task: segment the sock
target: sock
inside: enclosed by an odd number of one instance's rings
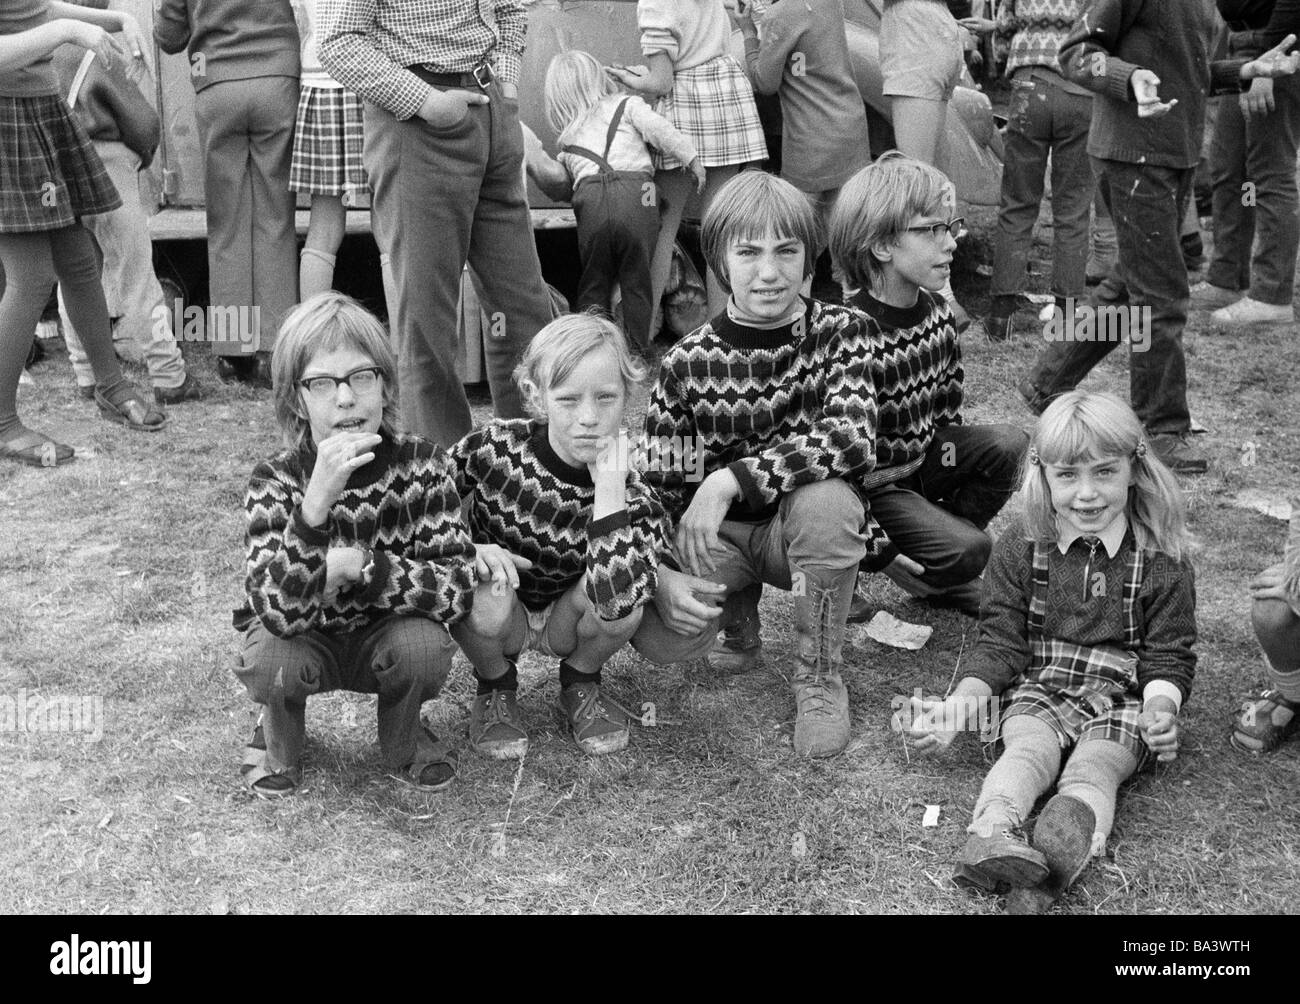
[[[573,667],[565,660],[561,660],[559,667],[561,688],[564,689],[575,684],[594,684],[599,685],[601,681],[601,674],[599,670],[592,674],[583,673]]]
[[[300,259],[300,275],[299,282],[301,299],[305,300],[313,295],[330,290],[333,284],[336,256],[314,248],[304,247]]]
[[[477,681],[477,687],[476,694],[480,696],[494,691],[501,690],[514,692],[518,690],[517,668],[516,663],[512,658],[506,657],[507,669],[501,676],[491,679],[483,678],[475,669],[475,677]]]

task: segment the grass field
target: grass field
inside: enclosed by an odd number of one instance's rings
[[[792,755],[790,600],[771,588],[764,594],[764,665],[748,676],[716,677],[702,663],[655,668],[625,649],[605,672],[613,693],[632,709],[653,702],[657,726],[635,729],[628,751],[602,759],[583,758],[560,731],[555,667],[530,654],[521,662],[521,703],[534,743],[520,765],[464,755],[459,782],[441,796],[413,792],[384,773],[375,741],[374,697],[332,693],[309,702],[305,787],[297,797],[269,805],[244,794],[236,770],[251,727],[250,705],[231,671],[237,648],[229,617],[242,592],[242,489],[254,463],[277,447],[268,393],[216,384],[209,358],[195,353],[191,364],[216,390],[208,401],[171,408],[171,427],[158,437],[129,433],[100,420],[75,393],[65,356],[43,362],[19,398],[23,418],[79,448],[79,461],[59,470],[0,469],[0,697],[82,695],[103,698],[103,735],[1,734],[0,911],[105,912],[997,912],[997,900],[965,895],[948,880],[989,755],[970,735],[936,760],[910,758],[889,726],[892,697],[943,691],[975,622],[918,605],[879,576],[867,585],[873,604],[936,630],[924,650],[904,653],[859,637],[846,650],[854,739],[843,756],[810,764]],[[1108,857],[1093,864],[1058,909],[1071,913],[1292,912],[1300,897],[1300,742],[1264,760],[1230,750],[1226,722],[1243,697],[1263,681],[1263,664],[1249,627],[1247,579],[1280,556],[1285,524],[1233,503],[1245,491],[1284,497],[1300,483],[1300,341],[1294,328],[1223,333],[1199,316],[1187,332],[1192,405],[1214,463],[1210,474],[1185,482],[1193,527],[1206,545],[1197,560],[1201,659],[1179,759],[1146,772],[1124,790]],[[1007,345],[966,339],[967,421],[1031,422],[1014,389],[1038,343],[1035,321]],[[435,729],[463,738],[473,686],[460,657],[446,694],[425,706]],[[1086,385],[1126,393],[1127,368],[1119,352]],[[991,212],[981,212],[964,263],[986,260]],[[981,307],[982,285],[970,272],[957,285],[969,307]],[[925,805],[942,806],[938,827],[921,828]]]

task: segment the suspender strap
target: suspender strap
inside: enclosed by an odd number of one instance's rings
[[[618,128],[621,122],[628,99],[628,97],[624,97],[617,106],[608,126],[604,151],[604,159],[608,161],[613,142]]]
[[[598,154],[587,148],[575,145],[567,145],[561,148],[563,152],[585,157],[593,162],[604,172],[615,173],[608,161],[608,157],[618,128],[620,124],[628,98],[625,98],[618,103],[607,130],[606,142],[603,156]]]

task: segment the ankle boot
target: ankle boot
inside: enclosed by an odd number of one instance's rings
[[[758,606],[762,591],[762,582],[747,586],[728,597],[724,607],[722,633],[707,657],[710,668],[723,673],[737,674],[747,672],[757,666],[761,653],[760,621]]]
[[[841,677],[845,625],[856,582],[857,568],[836,569],[814,566],[792,568],[797,656],[791,681],[797,712],[793,747],[799,756],[819,757],[832,755],[844,750],[850,736],[850,723],[847,692]]]

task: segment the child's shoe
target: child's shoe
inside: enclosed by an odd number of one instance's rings
[[[1256,300],[1247,296],[1212,312],[1211,319],[1214,323],[1222,326],[1269,325],[1292,324],[1296,321],[1292,304],[1271,304]]]
[[[242,782],[249,792],[262,799],[275,799],[292,795],[297,789],[302,777],[301,767],[296,765],[280,770],[272,769],[268,763],[268,756],[262,723],[260,717],[246,751],[240,770]]]
[[[472,704],[469,731],[470,748],[483,755],[497,759],[523,759],[529,747],[529,738],[518,711],[515,692],[511,690],[495,690],[476,696]]]
[[[1042,853],[1050,871],[1049,884],[1053,891],[1065,892],[1090,862],[1096,821],[1093,810],[1080,799],[1068,795],[1056,794],[1049,801],[1034,824],[1033,847]]]
[[[602,755],[623,750],[629,742],[629,717],[623,709],[611,699],[602,696],[599,683],[575,683],[561,689],[560,699],[561,705],[576,743],[583,752],[592,755]]]
[[[973,832],[967,840],[954,873],[954,881],[969,885],[982,884],[985,889],[994,890],[1000,882],[1015,887],[1033,886],[1043,881],[1049,874],[1048,864],[1043,854],[1029,845],[1020,827],[1009,826],[988,835]]]
[[[1249,753],[1260,754],[1271,752],[1300,731],[1300,702],[1289,701],[1278,690],[1268,690],[1242,705],[1241,712],[1234,721],[1230,743],[1236,748]]]
[[[706,657],[710,668],[722,673],[737,674],[745,673],[757,666],[762,648],[760,632],[761,625],[757,605],[761,596],[762,584],[758,583],[739,590],[728,598],[724,615],[731,614],[713,648]]]

